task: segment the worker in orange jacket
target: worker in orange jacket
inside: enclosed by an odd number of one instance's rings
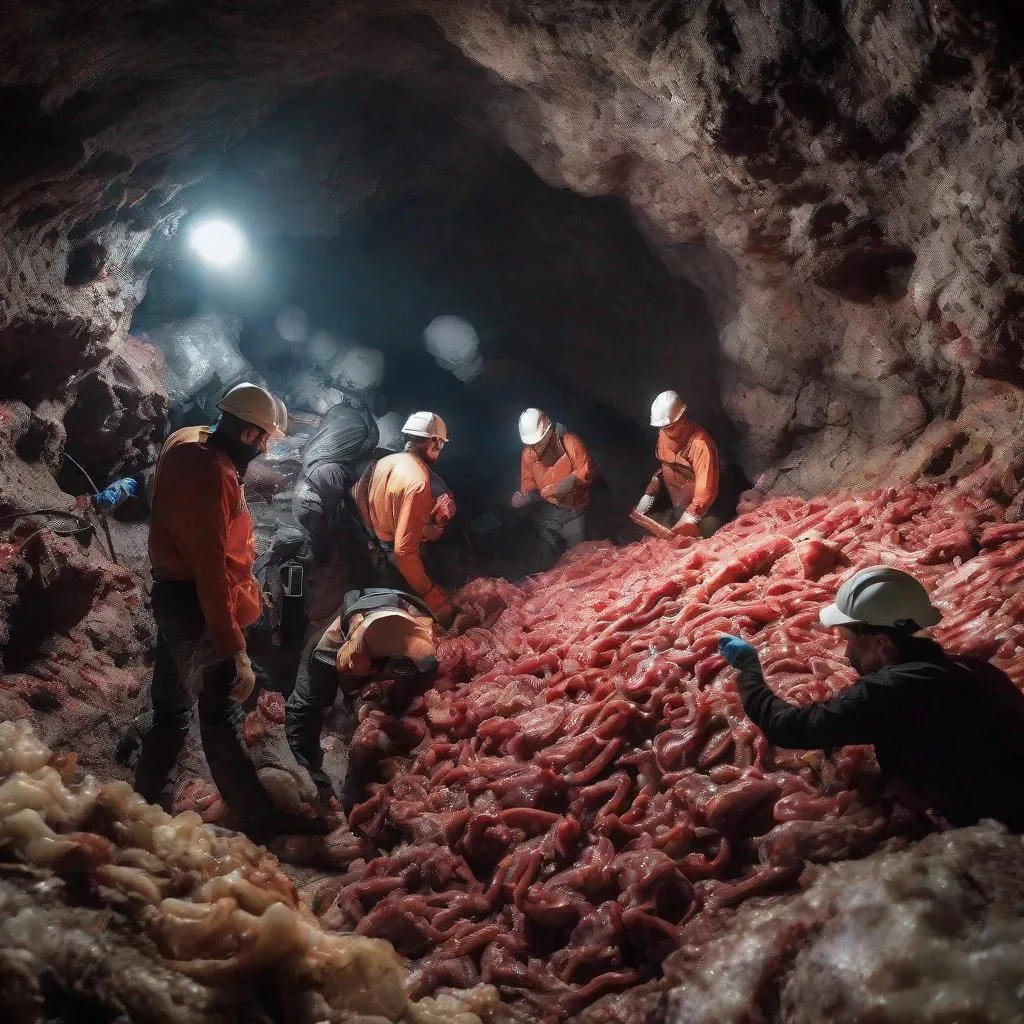
[[[246,652],[245,630],[261,616],[261,590],[252,573],[255,545],[251,518],[244,498],[243,481],[248,463],[265,452],[269,439],[282,436],[287,422],[285,406],[259,385],[244,382],[230,389],[217,405],[222,414],[215,428],[186,427],[167,438],[158,460],[153,488],[149,548],[153,576],[152,603],[158,634],[151,694],[152,724],[144,736],[136,773],[136,789],[149,801],[159,803],[185,742],[193,707],[198,702],[201,738],[212,777],[238,826],[251,835],[320,830],[319,824],[274,810],[240,739],[244,716],[241,705],[253,691],[256,677]]]
[[[585,539],[586,528],[585,513],[592,476],[589,454],[580,437],[568,432],[561,424],[554,424],[544,412],[531,407],[520,414],[519,431],[522,442],[520,490],[512,496],[511,503],[514,508],[533,508],[538,516],[541,535],[557,552],[574,547]]]
[[[685,417],[687,406],[673,390],[658,394],[651,407],[651,426],[660,427],[656,447],[656,455],[661,465],[635,508],[638,513],[647,515],[664,488],[672,507],[673,531],[683,536],[700,537],[700,522],[717,497],[719,485],[719,463],[716,447],[708,432]]]
[[[405,451],[384,458],[368,467],[354,489],[355,499],[366,527],[381,545],[406,586],[423,600],[439,623],[447,627],[454,618],[455,610],[445,590],[431,580],[425,569],[420,552],[423,542],[440,539],[446,524],[455,516],[454,498],[432,469],[448,439],[446,427],[441,417],[428,411],[412,413],[402,428],[406,440]],[[385,578],[380,581],[386,585],[393,581]]]

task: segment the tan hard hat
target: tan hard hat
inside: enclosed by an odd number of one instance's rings
[[[941,613],[932,605],[925,587],[916,579],[907,573],[889,566],[875,566],[859,571],[839,588],[835,602],[822,609],[819,616],[821,623],[830,627],[863,625],[876,627],[897,628],[911,626],[915,631],[937,624],[941,619]]]
[[[288,414],[286,406],[283,400],[275,394],[274,399],[277,410],[277,424],[278,428],[282,433],[286,433],[288,428]]]
[[[216,405],[219,410],[262,429],[272,438],[280,438],[284,436],[284,429],[287,425],[287,412],[284,405],[263,387],[249,382],[243,382],[232,387]]]

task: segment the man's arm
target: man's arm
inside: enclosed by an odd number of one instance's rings
[[[887,724],[891,729],[895,704],[893,687],[873,683],[869,677],[862,678],[848,690],[831,700],[802,707],[795,706],[774,695],[765,682],[760,662],[755,652],[748,650],[739,655],[733,663],[739,672],[737,687],[746,715],[758,726],[773,745],[794,749],[815,749],[857,744],[872,744],[884,733]]]
[[[235,620],[234,604],[227,572],[227,541],[230,522],[241,499],[241,490],[236,481],[225,471],[211,463],[196,471],[196,485],[190,492],[187,514],[194,530],[196,558],[195,571],[197,594],[215,652],[227,658],[245,650],[244,637]]]
[[[645,495],[651,497],[657,497],[661,490],[662,484],[662,472],[660,466],[659,469],[654,473],[649,482],[645,491]]]
[[[572,434],[566,433],[563,439],[563,444],[571,466],[574,479],[574,486],[588,487],[592,481],[592,469],[588,451],[579,438]]]
[[[433,584],[426,572],[420,553],[420,549],[434,502],[428,485],[408,489],[401,497],[401,506],[395,527],[394,544],[394,554],[397,567],[416,594],[423,596],[432,590]]]
[[[520,492],[523,496],[527,496],[531,494],[538,494],[539,490],[534,475],[534,468],[536,461],[529,449],[524,448],[521,454],[521,477]]]
[[[700,519],[717,498],[719,485],[719,465],[717,451],[713,441],[705,435],[700,435],[692,442],[689,452],[695,479],[694,493],[687,511],[693,518]]]

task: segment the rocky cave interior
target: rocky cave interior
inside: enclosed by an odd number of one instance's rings
[[[339,385],[359,388],[386,423],[424,406],[444,415],[453,439],[439,468],[457,493],[460,528],[438,550],[436,573],[453,590],[476,576],[520,581],[530,571],[529,532],[508,519],[507,500],[517,481],[519,410],[536,404],[584,435],[600,467],[591,530],[623,548],[641,537],[625,516],[651,472],[650,398],[675,387],[722,452],[722,518],[785,496],[838,502],[877,487],[968,488],[1013,524],[1024,500],[1024,151],[1019,20],[1010,3],[943,0],[588,2],[362,0],[64,3],[40,0],[7,13],[0,29],[0,257],[0,723],[26,719],[56,755],[75,753],[46,786],[80,786],[83,774],[130,782],[122,742],[144,707],[155,632],[147,606],[146,493],[99,520],[82,501],[117,476],[148,480],[161,442],[176,425],[211,421],[219,391],[241,378],[257,379],[285,397],[293,420],[287,442],[254,470],[247,486],[263,544],[288,503],[301,446]],[[941,909],[943,946],[888,1003],[828,1009],[793,941],[729,956],[729,930],[815,932],[843,913],[843,897],[788,876],[780,892],[700,921],[662,969],[610,996],[599,990],[546,1013],[507,979],[491,994],[427,996],[453,982],[401,989],[404,965],[373,966],[361,947],[330,946],[338,982],[311,973],[309,1002],[238,992],[254,962],[222,975],[197,969],[202,954],[169,954],[149,927],[110,875],[82,894],[82,864],[31,863],[11,781],[0,785],[0,903],[10,924],[0,925],[0,1000],[23,1021],[480,1020],[1018,1020],[1024,969],[1017,952],[975,990],[936,996],[983,923],[1019,942],[1024,914],[1024,852],[1012,837],[991,832],[939,833],[909,847],[913,862],[884,861],[902,848],[873,844],[877,872],[844,861],[830,878],[870,902],[877,876],[911,891],[913,876],[961,879],[973,857],[990,868]],[[242,267],[221,273],[195,263],[184,244],[190,222],[212,212],[243,225],[251,247]],[[423,329],[438,315],[463,316],[478,332],[482,363],[463,381],[425,350]],[[147,984],[97,972],[94,954],[50,948],[40,930],[59,913],[76,913],[75,927],[121,929],[95,948],[149,975]],[[178,783],[179,809],[216,807],[200,747],[192,738]],[[293,871],[295,918],[314,926],[319,875]],[[261,686],[287,692],[294,664],[264,641]],[[396,991],[360,1002],[329,991],[370,990],[373,969]],[[298,932],[279,933],[293,960],[258,959],[259,970],[293,970]],[[851,933],[863,960],[877,932]],[[0,748],[5,778],[24,763]]]

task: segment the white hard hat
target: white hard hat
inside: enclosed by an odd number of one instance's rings
[[[519,419],[519,431],[522,442],[527,445],[537,444],[545,438],[552,428],[551,420],[544,412],[536,408],[529,408],[522,413]]]
[[[446,425],[441,417],[429,411],[418,411],[409,416],[402,429],[403,434],[416,437],[435,438],[447,443],[448,439]]]
[[[681,418],[686,411],[687,407],[686,403],[682,401],[676,392],[671,390],[660,393],[654,400],[651,407],[651,426],[662,427],[672,424]]]
[[[218,409],[248,423],[258,427],[274,438],[283,437],[287,422],[287,413],[284,403],[274,397],[267,389],[252,383],[244,382],[231,387],[217,404]]]
[[[935,625],[941,620],[941,614],[931,603],[923,585],[909,574],[888,566],[873,566],[859,571],[839,588],[835,603],[826,606],[820,613],[820,622],[830,627],[859,624],[878,627],[900,628],[908,626],[914,630]]]

